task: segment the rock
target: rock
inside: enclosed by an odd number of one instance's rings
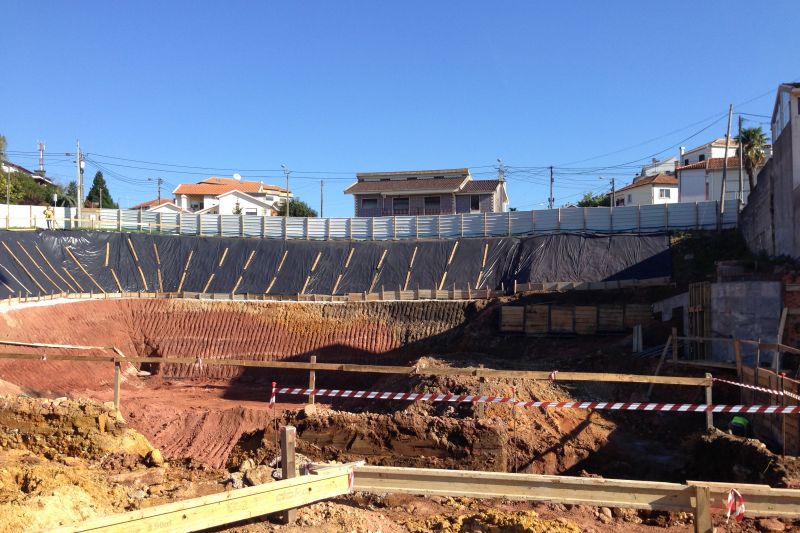
[[[774,518],[764,518],[757,520],[756,525],[759,531],[772,532],[780,532],[784,531],[786,527],[783,523],[778,520]]]
[[[306,404],[303,409],[303,412],[306,417],[310,417],[316,415],[317,413],[317,409],[316,404]]]
[[[158,496],[162,494],[165,490],[165,486],[162,484],[156,484],[158,485],[153,485],[149,487],[148,488],[147,490],[150,496]]]
[[[235,472],[230,474],[226,482],[230,484],[233,489],[240,489],[244,487],[244,474],[240,472]]]
[[[160,451],[160,450],[154,448],[147,454],[146,459],[146,463],[150,466],[156,466],[156,467],[164,465],[164,459]]]
[[[606,507],[602,507],[598,510],[600,514],[605,516],[609,519],[613,519],[613,514],[610,508]]]
[[[252,458],[248,458],[243,461],[240,465],[238,469],[238,471],[242,473],[246,473],[247,472],[255,467],[255,462]]]
[[[148,493],[144,490],[140,489],[139,490],[133,491],[130,495],[129,497],[134,500],[142,500],[146,498],[147,494]]]
[[[254,486],[275,481],[273,477],[273,469],[264,465],[260,465],[248,470],[244,475],[244,479],[249,485]]]

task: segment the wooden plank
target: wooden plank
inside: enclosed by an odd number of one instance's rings
[[[23,252],[29,259],[34,266],[35,266],[57,291],[63,292],[63,290],[44,270],[35,260],[31,254],[27,250],[18,240],[17,242],[18,245]]]
[[[550,309],[550,332],[559,333],[574,333],[574,306],[570,306],[552,305]]]
[[[652,309],[649,304],[626,304],[624,310],[624,323],[625,327],[632,327],[639,324],[645,324],[653,320]]]
[[[615,332],[624,330],[624,313],[622,305],[600,305],[598,308],[598,331],[602,331]]]
[[[14,260],[24,271],[39,289],[43,293],[47,292],[43,287],[36,279],[27,268],[16,256],[6,243],[2,241],[2,244]]]
[[[296,436],[296,428],[292,426],[283,426],[280,430],[281,464],[282,474],[282,479],[285,480],[291,479],[296,477],[296,464],[295,460]],[[295,522],[297,517],[297,511],[295,507],[282,512],[280,518],[281,523],[286,524],[291,524]]]
[[[183,284],[193,257],[193,250],[190,250],[181,276],[177,290],[178,293],[182,291]]]
[[[38,244],[35,244],[35,248],[36,250],[48,266],[53,272],[70,290],[74,292],[75,288],[64,278],[52,264],[44,254],[38,246]]]
[[[711,492],[709,487],[696,486],[695,491],[694,520],[696,533],[714,533],[714,529],[711,516]]]
[[[525,325],[525,334],[546,334],[549,330],[549,306],[545,304],[546,305],[530,305],[526,306]]]
[[[349,466],[344,465],[339,468],[324,469],[315,475],[308,475],[216,494],[89,520],[79,524],[53,529],[56,533],[101,531],[105,532],[138,533],[162,531],[179,532],[197,531],[269,514],[349,493]]]
[[[575,333],[582,335],[592,335],[596,333],[598,325],[597,320],[597,306],[575,306],[574,310],[575,320]]]
[[[83,266],[77,259],[70,249],[69,247],[65,247],[65,250],[72,259],[77,265],[79,268],[102,293],[106,292],[86,270]]]
[[[525,308],[521,306],[502,306],[500,309],[500,332],[524,332],[524,316]]]

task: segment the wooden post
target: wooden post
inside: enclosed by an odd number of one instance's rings
[[[714,529],[711,517],[710,504],[710,487],[695,486],[695,504],[694,515],[695,533],[713,533]]]
[[[735,360],[736,366],[737,376],[741,381],[742,375],[742,365],[741,344],[739,338],[735,338],[733,343],[734,347]]]
[[[709,382],[705,387],[705,401],[707,405],[711,405],[713,403],[712,396],[712,389],[713,387],[712,376],[709,372],[704,375]],[[707,410],[706,415],[706,429],[709,430],[714,428],[713,419],[713,413]]]
[[[673,362],[677,362],[678,358],[678,347],[677,328],[673,327],[671,335],[672,341],[672,358]]]
[[[283,426],[280,430],[281,460],[282,474],[282,479],[288,479],[296,477],[295,464],[296,428],[292,426]],[[297,517],[297,509],[289,509],[280,513],[280,522],[283,524],[290,524],[294,523]]]
[[[483,418],[485,415],[485,402],[480,402],[476,404],[475,413],[476,418],[479,419]],[[483,375],[479,377],[478,394],[480,396],[484,396],[485,392],[485,387],[486,379]],[[485,366],[483,364],[479,364],[479,368],[483,368]]]
[[[120,378],[121,364],[119,361],[115,361],[114,366],[114,389],[113,404],[115,409],[119,411],[120,403]]]
[[[308,387],[311,391],[310,395],[309,393],[308,403],[312,405],[315,403],[315,396],[313,391],[315,390],[315,370],[309,370],[309,387]],[[310,363],[314,365],[317,361],[316,355],[312,355],[310,358]]]

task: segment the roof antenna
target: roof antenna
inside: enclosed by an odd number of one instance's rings
[[[505,180],[505,175],[506,169],[502,161],[502,158],[497,158],[498,167],[497,168],[497,178],[500,182],[504,182]]]

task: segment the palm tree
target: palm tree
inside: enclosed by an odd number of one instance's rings
[[[767,139],[761,127],[755,127],[751,128],[742,128],[736,139],[739,144],[739,156],[743,156],[743,165],[748,175],[750,190],[751,192],[755,187],[755,174],[758,167],[762,166],[765,160],[765,147]]]

